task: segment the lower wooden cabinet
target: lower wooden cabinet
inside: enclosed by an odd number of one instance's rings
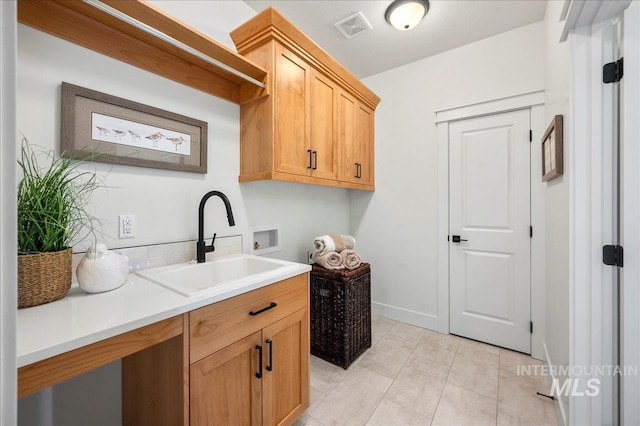
[[[192,365],[190,371],[190,417],[192,425],[262,425],[262,379],[258,376],[261,362],[258,349],[262,343],[261,332],[256,332],[217,352]]]
[[[306,273],[197,309],[176,318],[177,336],[123,358],[123,425],[234,425],[291,425],[310,405],[309,274]]]
[[[263,425],[290,425],[309,407],[309,319],[308,308],[297,312],[265,328],[262,332],[263,339],[265,370],[263,374]]]
[[[191,365],[190,376],[190,416],[192,425],[291,425],[309,406],[309,354],[308,309],[302,309],[246,337]]]

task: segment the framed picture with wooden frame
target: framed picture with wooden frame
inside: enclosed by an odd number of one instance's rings
[[[541,142],[542,152],[542,181],[546,182],[554,178],[563,174],[563,115],[556,115],[545,132]]]
[[[207,123],[196,119],[67,83],[63,82],[61,88],[62,99],[61,120],[61,151],[63,156],[109,163],[199,173],[207,173]]]

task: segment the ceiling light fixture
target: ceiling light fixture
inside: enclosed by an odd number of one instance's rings
[[[419,24],[429,10],[429,0],[395,0],[387,9],[385,13],[385,20],[391,25],[397,29],[403,31],[411,29]]]

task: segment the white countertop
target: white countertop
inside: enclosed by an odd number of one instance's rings
[[[296,266],[279,275],[266,278],[257,277],[241,289],[234,289],[217,295],[184,296],[132,273],[122,287],[105,293],[91,294],[85,293],[75,284],[65,297],[58,301],[30,308],[17,310],[17,359],[18,367],[24,366],[172,317],[291,277],[311,271],[310,265],[296,264]]]

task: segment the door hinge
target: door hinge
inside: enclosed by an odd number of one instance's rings
[[[533,331],[533,323],[534,322],[530,321],[530,332],[532,335]]]
[[[614,266],[623,267],[623,247],[618,245],[604,245],[603,248],[603,264],[608,265]]]
[[[530,238],[534,237],[533,236],[533,228],[534,227],[530,226]]]
[[[609,83],[618,82],[622,79],[623,75],[623,58],[620,58],[619,60],[605,64],[603,67],[603,83]]]
[[[530,130],[529,133],[529,141],[532,142],[532,130]]]

